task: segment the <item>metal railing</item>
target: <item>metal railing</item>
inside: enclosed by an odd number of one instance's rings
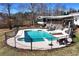
[[[18,31],[19,30],[14,29],[14,30],[7,32],[5,32],[4,36],[5,34],[5,41],[4,39],[5,44],[7,44],[7,40],[10,38],[14,37],[15,43],[15,48],[16,46],[16,37],[15,37]]]
[[[7,32],[5,32],[5,44],[7,44],[7,39],[14,37],[14,41],[15,47],[16,49],[16,38],[18,38],[16,35],[18,31],[18,30],[22,30],[20,29],[16,30],[18,29],[14,29],[14,30]],[[31,52],[32,51],[34,47],[33,46],[33,40],[31,38],[30,43],[31,47],[30,45],[31,48]],[[50,46],[50,50],[52,50],[53,43],[52,45],[53,42],[52,41],[52,38],[50,42],[48,45]],[[37,39],[39,39],[38,37]]]

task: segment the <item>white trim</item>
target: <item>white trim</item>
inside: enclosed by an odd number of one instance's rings
[[[68,15],[67,15],[55,16],[39,16],[36,18],[40,19],[44,18],[55,19],[59,19],[63,18],[72,17],[79,16],[79,13],[73,13]]]

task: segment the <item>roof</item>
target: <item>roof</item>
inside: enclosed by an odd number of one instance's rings
[[[37,18],[41,19],[44,18],[52,19],[56,19],[67,18],[72,17],[79,16],[79,13],[73,13],[68,15],[67,15],[55,16],[38,16]]]

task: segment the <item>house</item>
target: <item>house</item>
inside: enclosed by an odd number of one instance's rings
[[[37,17],[37,23],[42,25],[47,25],[48,27],[50,27],[50,23],[52,25],[52,27],[56,27],[57,29],[62,29],[62,28],[68,27],[70,22],[71,27],[74,27],[74,25],[78,25],[78,22],[79,22],[78,20],[79,19],[78,16],[79,16],[79,13],[73,13],[73,14],[69,14],[69,15],[62,15],[62,16],[39,16]],[[77,20],[76,22],[75,20]],[[75,21],[75,22],[74,22]],[[49,25],[49,26],[48,25]],[[58,27],[58,28],[57,27]]]

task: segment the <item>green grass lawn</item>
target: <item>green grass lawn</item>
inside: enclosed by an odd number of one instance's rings
[[[0,55],[3,56],[27,56],[25,55],[30,56],[74,56],[75,54],[75,56],[79,55],[79,33],[76,33],[76,38],[74,38],[75,43],[70,45],[70,46],[64,48],[56,49],[48,51],[31,51],[25,50],[21,50],[14,48],[11,47],[4,44],[4,35],[5,31],[9,31],[5,29],[6,30],[1,30],[0,33]]]

